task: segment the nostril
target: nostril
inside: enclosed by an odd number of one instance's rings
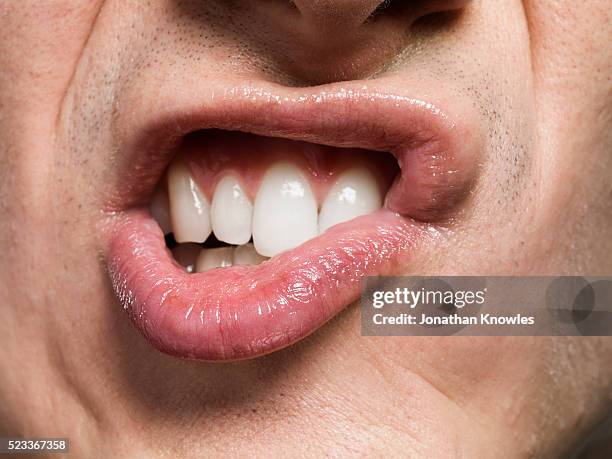
[[[405,12],[410,6],[410,2],[401,1],[393,0],[384,0],[371,14],[366,21],[371,21],[376,19],[382,15],[394,15]]]
[[[297,4],[296,4],[294,0],[289,0],[287,5],[289,8],[291,10],[295,12],[300,13],[300,11]]]
[[[393,2],[393,0],[385,0],[373,11],[371,17],[372,17],[382,12],[391,6],[392,3],[396,3],[398,2]]]
[[[436,13],[447,13],[453,11],[457,11],[463,8],[469,4],[472,0],[415,0],[411,1],[399,0],[384,0],[372,13],[367,21],[372,21],[381,18],[382,16],[396,18],[409,18],[418,19]]]

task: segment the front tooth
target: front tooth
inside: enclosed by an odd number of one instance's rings
[[[259,254],[270,257],[284,251],[295,247],[317,235],[317,204],[308,182],[299,169],[292,164],[280,163],[270,168],[262,182],[255,201],[253,217],[253,239],[255,248]]]
[[[150,212],[153,219],[157,221],[164,234],[168,234],[172,232],[169,211],[169,203],[167,191],[161,187],[156,190],[150,205]]]
[[[233,265],[237,266],[240,265],[257,265],[266,260],[267,258],[261,255],[257,252],[252,244],[245,244],[235,248],[233,256]]]
[[[202,272],[219,267],[232,267],[233,247],[221,247],[223,248],[205,249],[201,250],[196,262],[196,272]]]
[[[177,242],[193,242],[200,243],[205,241],[211,233],[210,210],[209,202],[191,176],[186,164],[180,160],[175,160],[170,167],[168,173],[168,188],[170,207],[170,213],[174,237]]]
[[[368,214],[382,207],[382,196],[375,176],[366,168],[361,167],[348,170],[341,175],[331,189],[322,205],[319,217],[319,234],[332,226],[359,216]]]
[[[251,238],[253,206],[242,187],[236,178],[232,176],[227,176],[220,180],[215,190],[212,202],[211,211],[211,217],[213,232],[218,240],[231,244],[238,245],[247,243]]]

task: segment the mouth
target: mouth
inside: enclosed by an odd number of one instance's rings
[[[477,178],[480,143],[471,110],[461,103],[448,103],[446,108],[413,96],[378,91],[356,83],[300,89],[268,85],[230,86],[192,98],[133,108],[142,114],[125,123],[117,133],[119,153],[127,159],[109,204],[109,242],[105,260],[117,297],[138,330],[159,350],[178,357],[214,361],[252,358],[283,348],[309,335],[359,297],[361,284],[366,276],[405,274],[415,251],[430,240],[445,236],[447,225],[462,208]]]

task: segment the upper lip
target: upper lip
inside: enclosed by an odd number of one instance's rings
[[[208,129],[221,129],[310,142],[339,147],[348,147],[391,152],[397,155],[408,152],[416,153],[406,156],[411,162],[404,177],[412,181],[407,185],[417,192],[438,193],[448,191],[448,195],[426,196],[431,201],[436,200],[443,212],[468,190],[476,176],[481,137],[469,101],[438,92],[437,100],[433,102],[419,96],[379,89],[385,86],[380,81],[373,83],[356,82],[295,89],[268,83],[227,83],[218,88],[202,89],[196,97],[181,92],[160,96],[145,103],[134,100],[128,117],[116,119],[115,131],[119,156],[125,163],[119,166],[118,180],[106,210],[114,211],[146,204],[169,163],[177,153],[184,136],[193,131]],[[425,220],[433,219],[429,208],[434,202],[422,202],[423,209],[409,206],[403,214]],[[445,174],[446,183],[439,186],[440,176]],[[417,187],[416,180],[422,180],[424,186]]]
[[[304,89],[288,88],[270,84],[229,84],[204,90],[198,97],[181,92],[156,97],[146,103],[133,101],[132,109],[114,126],[120,156],[124,161],[108,210],[112,211],[107,263],[116,293],[138,328],[160,350],[180,356],[212,360],[252,357],[281,348],[309,334],[356,298],[362,276],[396,273],[419,242],[439,233],[437,228],[418,220],[431,220],[457,205],[476,178],[480,137],[469,103],[441,94],[436,105],[418,97],[375,89],[372,83],[357,82]],[[330,145],[392,152],[398,157],[403,177],[393,186],[411,188],[404,203],[396,200],[391,189],[386,204],[396,210],[346,223],[296,249],[273,258],[263,266],[227,268],[223,276],[214,271],[189,276],[173,265],[163,243],[163,235],[142,210],[187,133],[212,128],[246,132]]]

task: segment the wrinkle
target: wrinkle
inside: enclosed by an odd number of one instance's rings
[[[64,388],[63,395],[71,399],[82,409],[83,414],[88,418],[93,421],[93,424],[96,429],[102,424],[102,415],[89,395],[86,390],[87,385],[75,379],[70,365],[60,347],[57,343],[50,341],[47,348],[48,360],[52,367],[56,369],[56,375]],[[78,424],[91,426],[91,422],[86,423],[81,420]]]
[[[77,73],[84,56],[89,43],[93,34],[99,16],[105,4],[105,0],[101,0],[96,12],[93,14],[93,18],[80,50],[75,60],[74,66],[67,82],[64,90],[60,98],[59,107],[55,121],[55,129],[58,131],[65,111],[66,103],[71,88],[76,78]]]

